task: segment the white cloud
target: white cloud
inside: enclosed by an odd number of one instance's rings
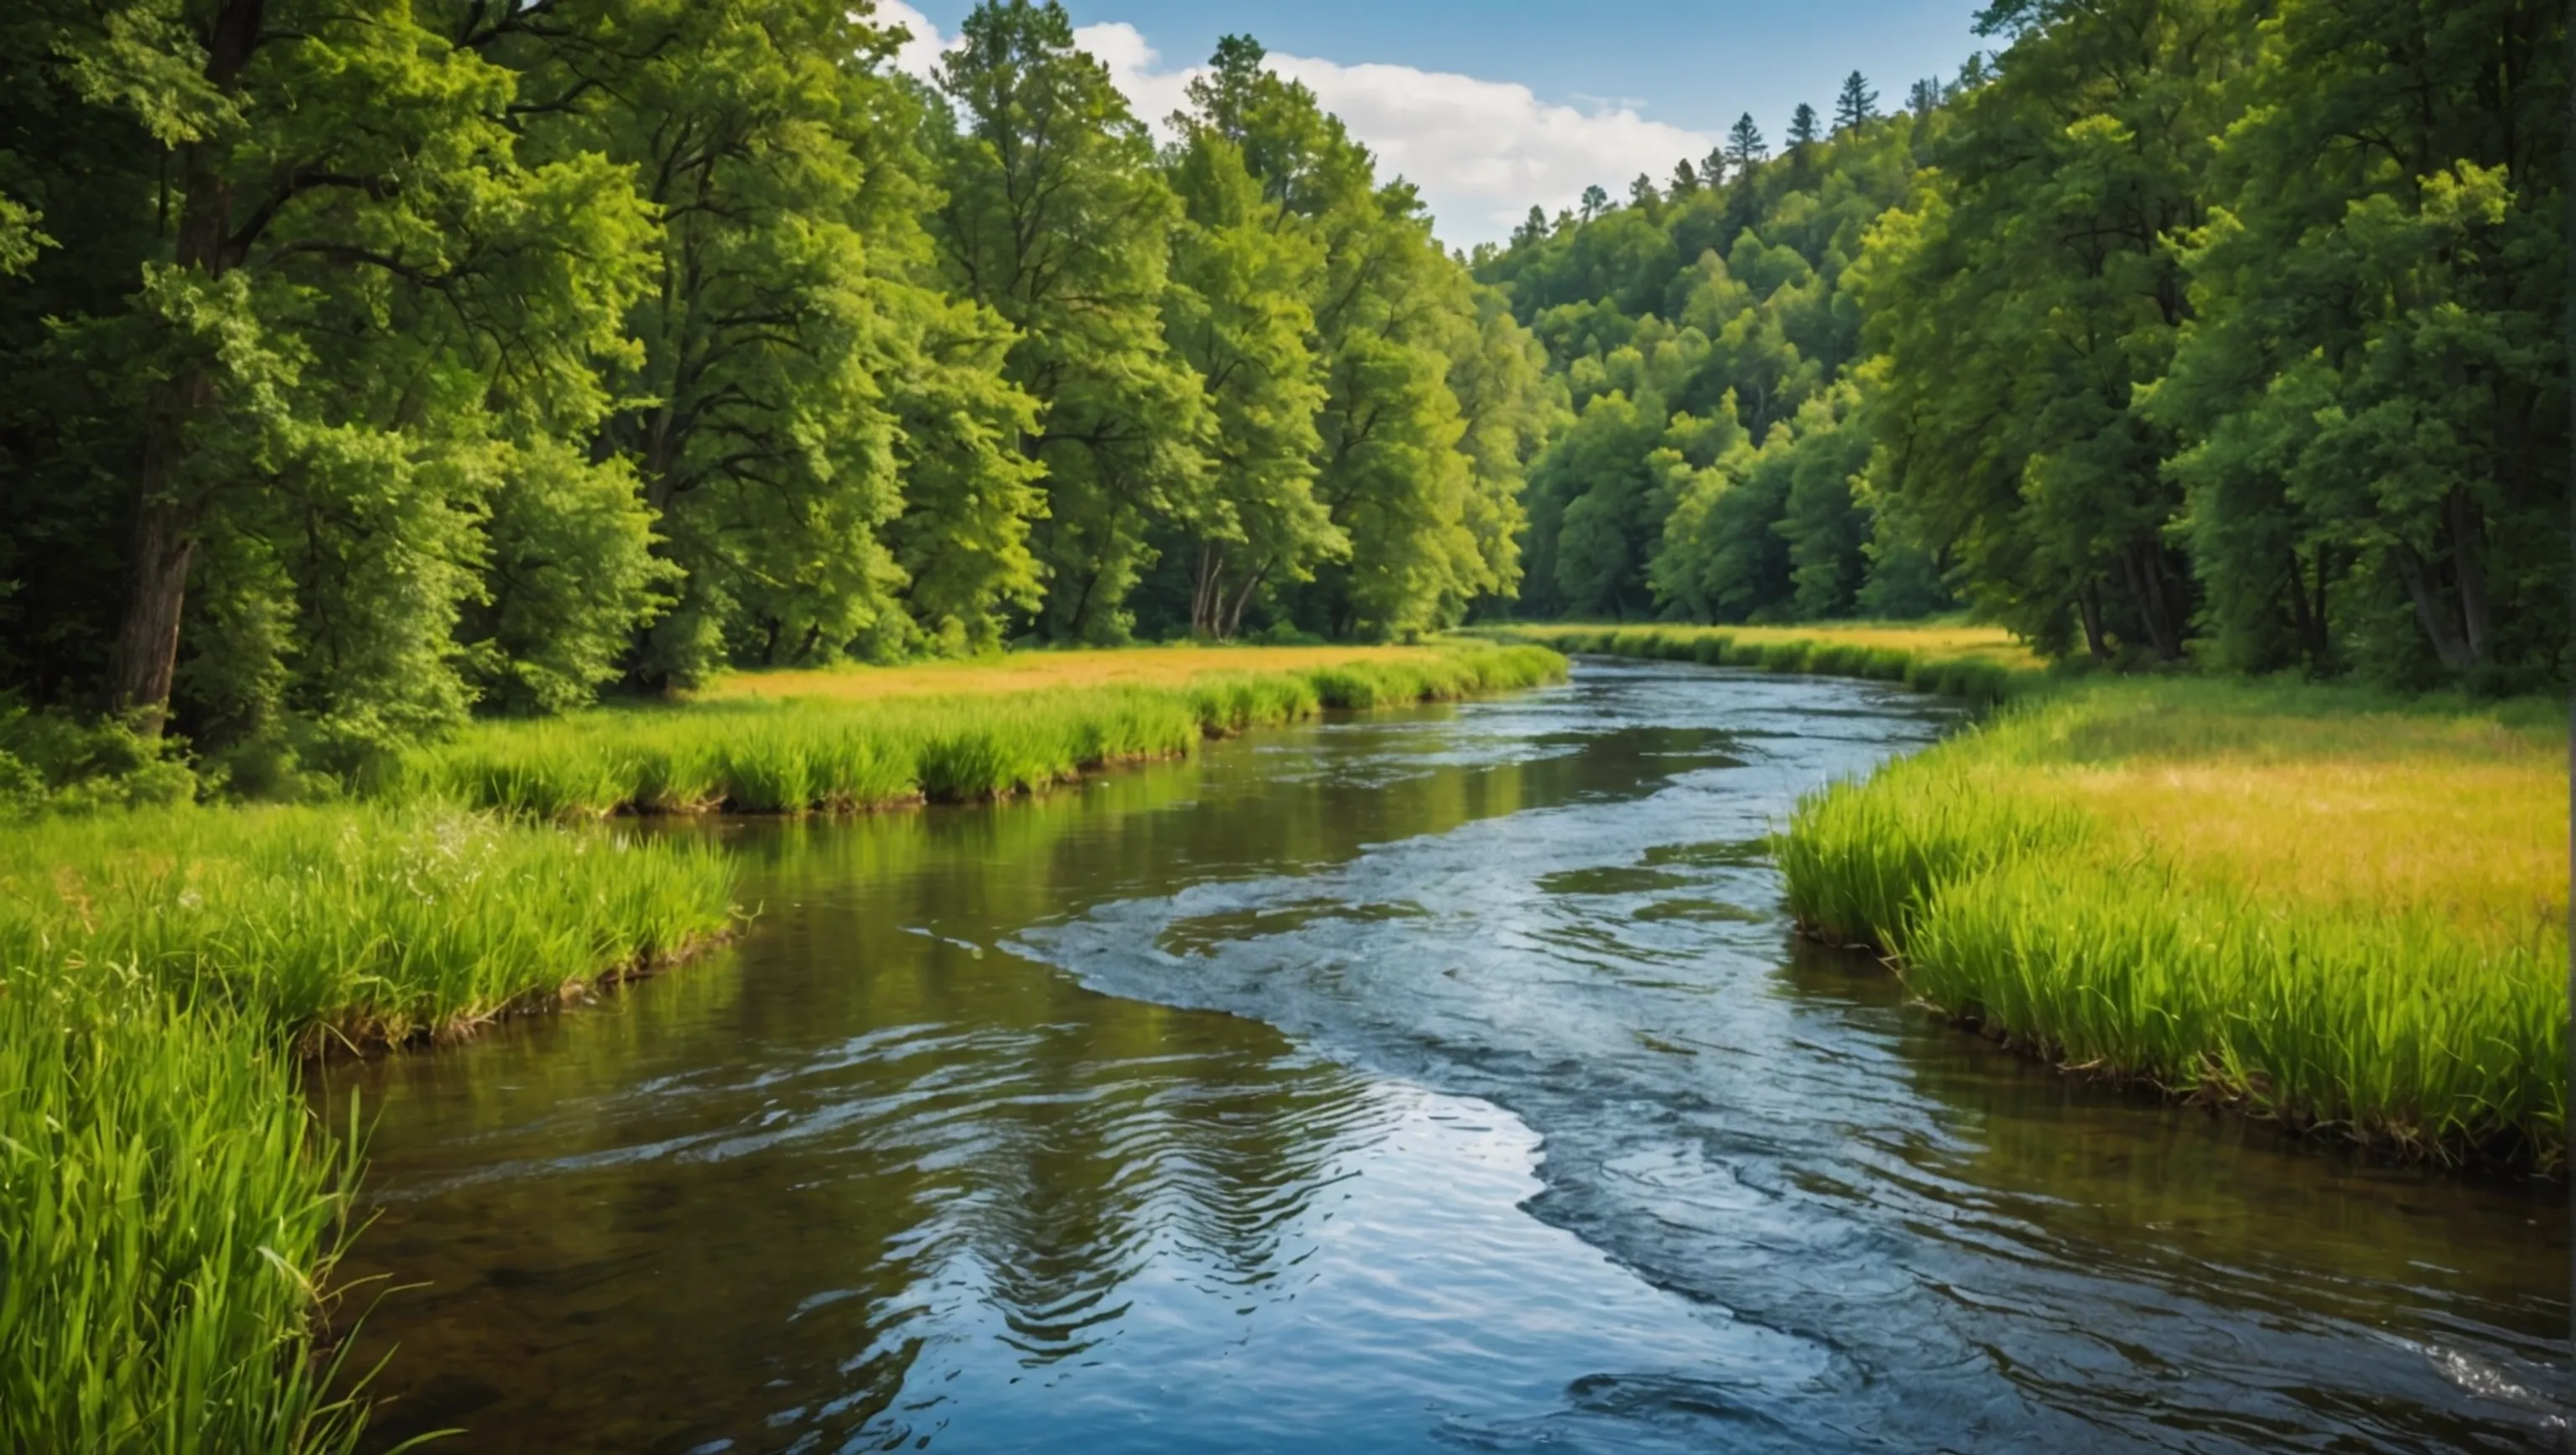
[[[902,26],[911,38],[898,50],[894,64],[896,70],[935,84],[935,66],[942,52],[955,43],[953,38],[942,36],[937,27],[912,6],[899,0],[877,0],[872,18],[879,26]]]
[[[1268,62],[1277,72],[1306,84],[1380,158],[1382,176],[1403,175],[1419,187],[1445,241],[1460,245],[1503,240],[1534,203],[1552,210],[1573,204],[1586,186],[1598,183],[1623,198],[1628,180],[1643,171],[1662,184],[1678,159],[1705,157],[1718,137],[1647,118],[1633,101],[1581,107],[1544,101],[1524,85],[1391,64],[1352,64],[1273,53]],[[1184,85],[1204,67],[1163,68],[1160,55],[1134,26],[1121,22],[1080,27],[1076,43],[1103,62],[1140,117],[1162,132],[1164,119],[1184,104]],[[903,0],[879,0],[879,19],[903,24],[914,37],[897,58],[899,69],[927,78],[941,48],[953,43]]]
[[[1713,136],[1649,119],[1630,104],[1590,111],[1542,100],[1524,85],[1386,64],[1347,65],[1303,57],[1273,56],[1277,71],[1304,83],[1381,159],[1381,173],[1400,173],[1417,185],[1438,220],[1443,239],[1458,244],[1502,240],[1534,203],[1553,209],[1572,205],[1586,186],[1597,183],[1624,199],[1628,181],[1643,171],[1662,185],[1679,159],[1704,157],[1717,143]]]

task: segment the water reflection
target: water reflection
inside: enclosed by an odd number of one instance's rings
[[[467,1049],[335,1072],[383,1115],[371,1185],[380,1213],[354,1262],[395,1282],[361,1354],[400,1345],[382,1439],[462,1423],[475,1450],[1175,1449],[2533,1448],[2565,1314],[2564,1194],[2376,1170],[2044,1073],[1915,1013],[1867,961],[1791,948],[1763,838],[1798,790],[1941,730],[1919,701],[1859,686],[1669,668],[1609,668],[1529,698],[1263,736],[1027,805],[827,823],[718,825],[766,910],[739,948],[586,1013],[519,1025]]]

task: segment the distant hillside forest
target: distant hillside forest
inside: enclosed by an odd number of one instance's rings
[[[1719,150],[1467,255],[1442,250],[1418,197],[1245,37],[1223,41],[1159,143],[1053,4],[990,0],[925,85],[893,68],[901,33],[829,0],[17,0],[0,22],[0,718],[52,706],[339,767],[483,712],[555,712],[615,692],[684,688],[726,668],[973,653],[1011,642],[1421,634],[1481,613],[1757,621],[1974,608],[2056,653],[2503,686],[2564,678],[2567,555],[2562,10],[2538,0],[2005,0],[1978,19],[1996,49],[1887,114],[1862,77],[1771,141],[1746,117]]]
[[[1506,248],[1480,250],[1473,266],[1544,344],[1574,415],[1530,466],[1519,612],[1549,617],[1765,622],[1974,608],[2055,654],[2515,689],[2564,681],[2569,622],[2569,404],[2564,350],[2567,72],[2562,8],[2529,0],[2116,0],[2106,5],[2003,0],[1977,18],[1997,47],[1947,79],[1916,82],[1892,115],[1863,76],[1850,76],[1827,117],[1800,106],[1776,147],[1747,115],[1716,151],[1552,217],[1535,208]]]

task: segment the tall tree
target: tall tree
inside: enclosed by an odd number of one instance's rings
[[[1862,73],[1856,70],[1848,75],[1841,87],[1835,107],[1834,129],[1837,133],[1854,129],[1876,118],[1877,92],[1871,88]]]
[[[1222,106],[1210,104],[1179,150],[1172,180],[1186,210],[1176,239],[1166,327],[1175,350],[1203,379],[1215,411],[1208,482],[1180,511],[1179,532],[1186,540],[1191,585],[1189,626],[1195,637],[1235,636],[1257,592],[1312,579],[1316,562],[1346,553],[1349,544],[1313,493],[1319,441],[1315,421],[1325,397],[1319,361],[1307,345],[1314,322],[1309,300],[1324,267],[1324,246],[1301,218],[1276,225],[1238,147],[1221,129]]]
[[[2123,0],[2108,8],[1995,7],[1985,22],[2016,34],[1997,81],[1963,98],[1964,122],[1918,205],[1879,224],[1863,291],[1876,343],[1887,355],[1878,429],[1897,462],[1886,481],[1959,562],[1978,601],[2037,640],[2062,646],[2077,631],[2086,650],[2105,659],[2127,649],[2178,660],[2195,608],[2187,569],[2167,534],[2181,501],[2159,470],[2173,437],[2143,411],[2137,385],[2161,377],[2192,307],[2172,239],[2207,219],[2199,189],[2225,110],[2216,72],[2237,42],[2221,0]]]
[[[1802,148],[1817,142],[1822,134],[1817,114],[1812,106],[1802,101],[1794,111],[1787,132],[1787,139],[1792,148]]]
[[[961,113],[956,128],[935,128],[948,195],[932,221],[949,280],[963,295],[993,309],[1017,331],[1007,374],[1044,408],[1040,427],[1023,435],[1022,450],[1045,465],[1046,514],[1034,543],[1048,578],[1041,626],[1056,640],[1117,641],[1131,626],[1125,599],[1148,561],[1147,529],[1187,508],[1205,477],[1209,417],[1201,382],[1166,342],[1167,238],[1179,208],[1155,161],[1152,143],[1100,61],[1078,50],[1062,5],[996,0],[973,11],[940,68],[940,87]]]
[[[1750,173],[1751,169],[1767,159],[1768,149],[1765,139],[1749,113],[1742,113],[1733,125],[1724,144],[1723,155],[1733,176],[1740,180]]]
[[[2244,118],[2229,129],[2211,171],[2220,202],[2206,227],[2184,236],[2197,311],[2148,410],[2186,437],[2167,472],[2190,491],[2186,523],[2217,654],[2232,665],[2333,671],[2354,658],[2377,675],[2425,682],[2444,675],[2532,686],[2565,649],[2564,520],[2568,484],[2565,399],[2564,68],[2545,60],[2563,41],[2563,12],[2528,0],[2353,7],[2296,0],[2278,7],[2243,82]]]
[[[62,274],[38,259],[28,286],[67,304],[58,328],[14,343],[99,379],[49,418],[12,421],[26,468],[121,480],[130,528],[102,696],[156,732],[178,687],[215,715],[260,719],[290,709],[343,745],[452,721],[470,699],[462,615],[483,591],[490,511],[528,523],[547,514],[602,555],[594,565],[616,633],[648,607],[653,583],[625,477],[575,447],[609,406],[596,366],[623,353],[622,314],[644,285],[650,230],[622,170],[598,155],[528,162],[511,125],[515,78],[418,6],[140,0],[19,12],[33,49],[13,45],[11,91],[116,150],[94,198],[99,229]],[[475,654],[504,673],[548,650],[525,638],[485,641]],[[538,678],[600,669],[586,649],[533,667]],[[503,624],[542,633],[548,625],[523,613]]]

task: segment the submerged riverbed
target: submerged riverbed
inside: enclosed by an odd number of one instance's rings
[[[576,1013],[519,1023],[457,1049],[334,1067],[317,1094],[372,1118],[369,1228],[342,1271],[386,1289],[355,1350],[362,1365],[390,1351],[378,1443],[455,1426],[473,1451],[2539,1449],[2549,1446],[2569,1309],[2565,1188],[2376,1168],[2229,1120],[2068,1081],[1915,1011],[1874,963],[1793,943],[1761,838],[1802,790],[1931,739],[1947,717],[1920,697],[1860,684],[1666,666],[1586,665],[1564,689],[1260,734],[1031,803],[834,821],[708,823],[741,856],[760,921],[738,946]]]

